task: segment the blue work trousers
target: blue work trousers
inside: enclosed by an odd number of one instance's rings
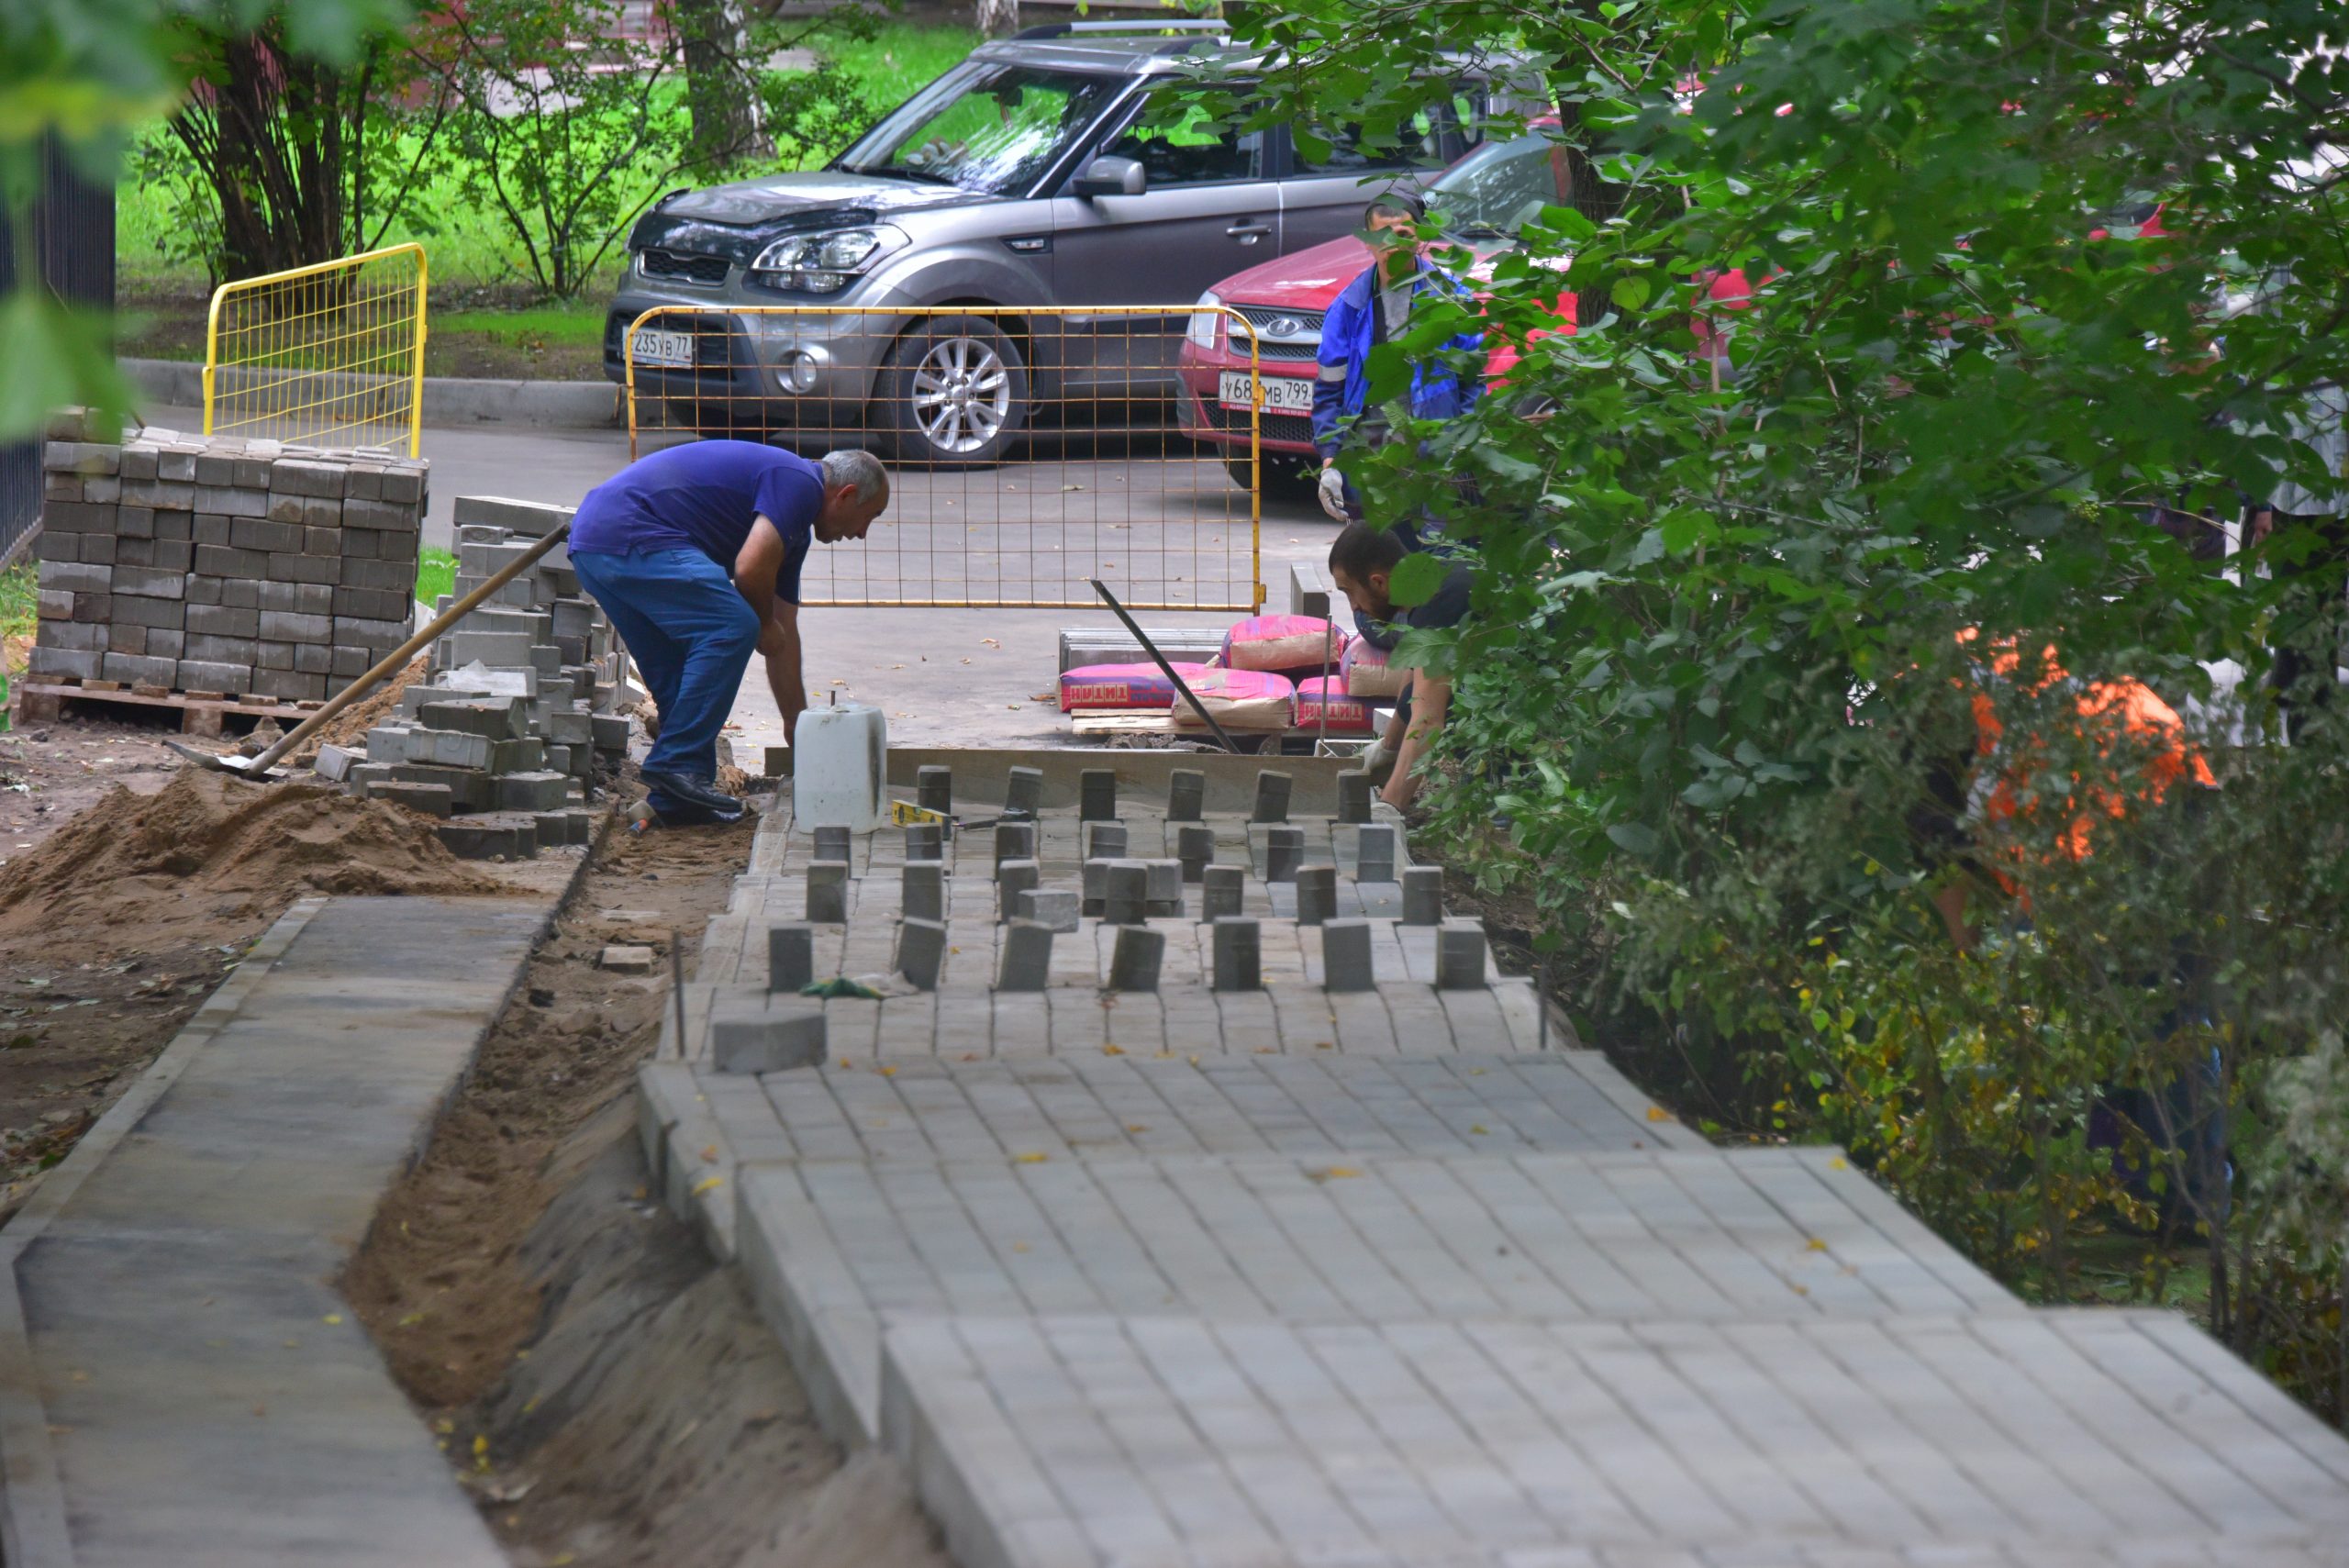
[[[582,584],[606,612],[627,646],[659,707],[661,734],[642,764],[645,772],[669,772],[708,782],[716,777],[716,740],[731,710],[761,630],[757,618],[724,566],[696,550],[676,549],[622,553],[574,552],[570,559]],[[651,800],[657,810],[673,805],[654,790]]]

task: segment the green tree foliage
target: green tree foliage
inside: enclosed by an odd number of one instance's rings
[[[2157,504],[2188,534],[2294,480],[2336,491],[2306,432],[2312,393],[2349,379],[2349,78],[2338,11],[2302,0],[2221,0],[2154,9],[1924,0],[1486,4],[1286,0],[1239,13],[1235,29],[1276,55],[1266,118],[1398,126],[1462,50],[1521,61],[1530,114],[1552,113],[1567,186],[1493,269],[1484,325],[1524,348],[1508,391],[1457,422],[1348,461],[1378,517],[1433,506],[1482,563],[1475,622],[1406,647],[1457,673],[1439,818],[1491,882],[1520,886],[1586,963],[1591,1003],[1652,1006],[1706,1080],[1746,1088],[1721,1114],[1753,1134],[1842,1138],[1994,1266],[2038,1289],[2074,1295],[2080,1230],[2164,1219],[2208,1240],[2220,1320],[2251,1350],[2299,1341],[2339,1300],[2341,1228],[2267,1225],[2275,1178],[2220,1205],[2152,1119],[2226,1101],[2243,1159],[2320,1079],[2279,1071],[2349,1010],[2339,945],[2349,871],[2349,704],[2316,708],[2288,751],[2265,677],[2279,631],[2329,651],[2341,634],[2340,580],[2293,574],[2316,541],[2287,529],[2223,575],[2150,520]],[[2078,712],[2091,684],[2121,678],[2246,733],[2207,740],[2224,787],[2146,792],[2141,742]],[[1374,397],[1400,392],[1406,357],[1460,331],[1473,307],[1440,302],[1374,364]],[[1964,889],[1980,941],[1962,955],[1933,906]],[[2119,1159],[2088,1136],[2117,1103],[2140,1112]],[[1977,756],[1976,697],[2004,712],[2008,747]],[[1997,780],[2036,808],[1994,821],[1978,798]],[[1548,335],[1564,293],[1578,305],[1578,332]],[[2247,673],[2228,696],[2205,667],[2223,660]],[[2065,837],[2083,815],[2096,824],[2085,858]]]
[[[450,123],[456,165],[467,198],[499,217],[518,252],[521,272],[548,297],[574,297],[591,284],[637,213],[681,173],[705,178],[798,154],[835,139],[871,111],[848,74],[820,59],[813,71],[774,72],[764,63],[775,54],[825,38],[869,34],[879,14],[848,9],[788,26],[761,17],[737,33],[699,15],[696,29],[655,40],[624,37],[621,0],[474,0],[418,42],[417,57],[456,107]],[[756,110],[715,114],[711,101],[734,91],[751,94]],[[687,49],[696,57],[697,96],[683,90]]]
[[[50,408],[74,402],[117,411],[128,406],[128,390],[112,363],[105,318],[68,311],[40,288],[27,216],[38,193],[44,149],[61,145],[85,178],[106,188],[115,185],[128,140],[136,128],[171,112],[186,96],[187,66],[180,57],[180,21],[195,7],[127,0],[15,0],[0,9],[0,187],[17,247],[13,287],[0,297],[0,349],[11,369],[0,390],[0,439],[38,431]],[[284,46],[294,57],[347,63],[358,55],[368,34],[405,22],[408,13],[404,0],[235,0],[228,13],[245,31],[281,26]]]
[[[191,91],[169,121],[170,145],[150,138],[134,155],[144,176],[175,183],[191,195],[182,250],[216,280],[260,275],[374,249],[432,171],[446,104],[416,96],[417,72],[403,42],[386,32],[369,34],[348,62],[300,55],[290,50],[285,18],[273,16],[249,30],[227,7],[215,6],[182,18],[177,59],[192,72]]]

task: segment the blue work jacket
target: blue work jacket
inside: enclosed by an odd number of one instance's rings
[[[1375,263],[1345,286],[1325,314],[1319,346],[1311,420],[1313,440],[1324,460],[1337,454],[1343,419],[1361,414],[1366,402],[1368,357],[1373,345],[1381,339]],[[1451,418],[1473,408],[1483,391],[1482,363],[1464,373],[1435,358],[1414,361],[1408,410],[1417,418]],[[1415,298],[1433,290],[1447,291],[1465,300],[1474,295],[1456,276],[1420,259],[1413,293]],[[1448,350],[1480,350],[1482,332],[1473,330],[1457,335],[1442,346]]]

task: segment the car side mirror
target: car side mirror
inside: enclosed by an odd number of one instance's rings
[[[1142,164],[1132,159],[1105,155],[1095,159],[1079,172],[1074,183],[1075,194],[1080,197],[1087,199],[1111,195],[1140,195],[1147,191],[1147,175]]]

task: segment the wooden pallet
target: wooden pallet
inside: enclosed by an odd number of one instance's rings
[[[325,705],[317,700],[287,701],[272,697],[202,692],[173,692],[158,686],[124,684],[117,682],[68,680],[17,684],[18,725],[56,721],[73,709],[113,708],[174,709],[180,712],[183,733],[207,738],[223,734],[227,715],[273,718],[287,728]]]

